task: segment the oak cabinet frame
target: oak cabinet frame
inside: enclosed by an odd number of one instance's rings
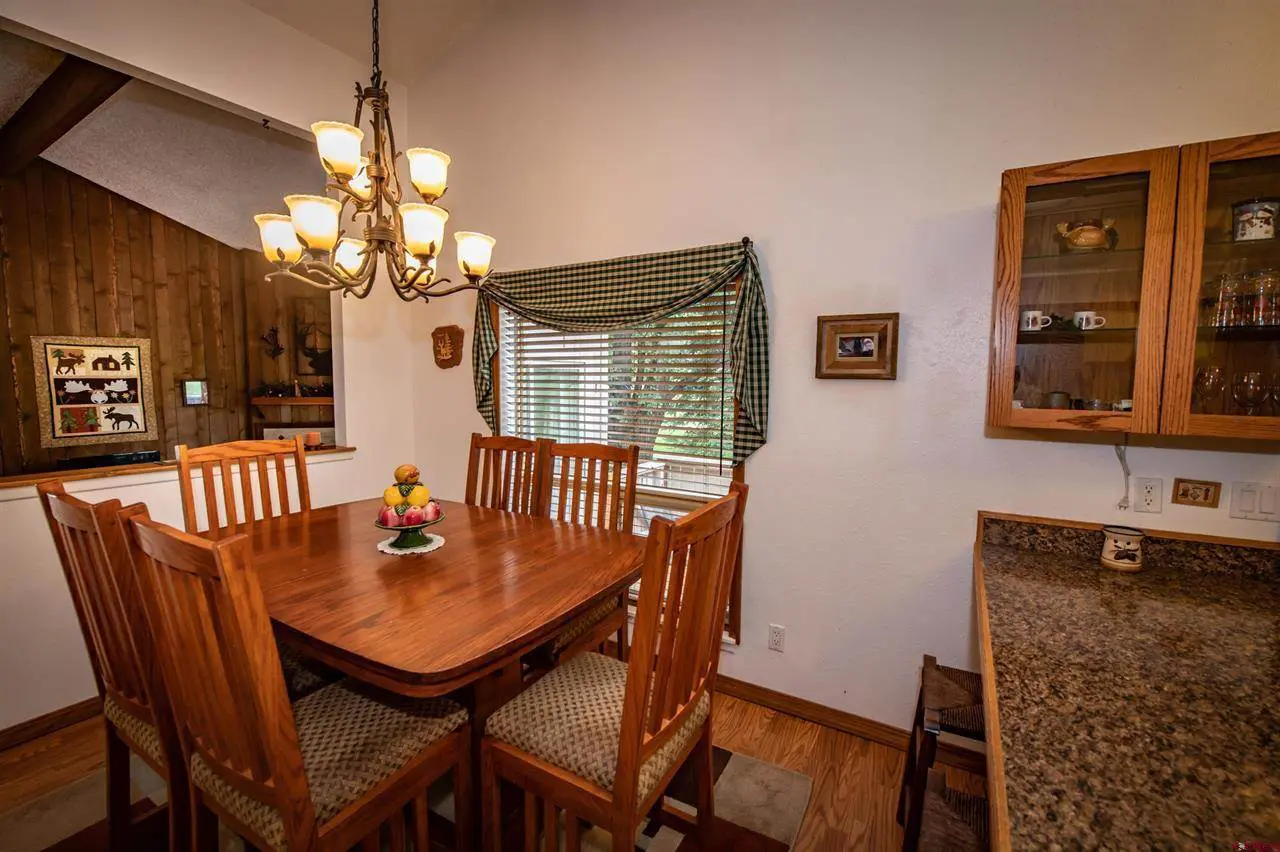
[[[1210,168],[1214,163],[1280,155],[1280,132],[1249,136],[1008,170],[1003,175],[998,219],[990,360],[986,422],[989,427],[1004,428],[1280,440],[1280,417],[1191,413]],[[1149,176],[1131,412],[1013,408],[1023,267],[1024,225],[1028,187],[1141,173]]]

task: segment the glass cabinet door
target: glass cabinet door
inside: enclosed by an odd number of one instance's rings
[[[1280,241],[1277,237],[1280,220],[1280,133],[1183,147],[1174,289],[1169,326],[1169,356],[1162,429],[1166,433],[1228,437],[1280,438]]]
[[[994,426],[1133,432],[1157,432],[1177,180],[1177,149],[1172,148],[1010,171],[1004,177],[998,239],[996,297],[988,420]]]

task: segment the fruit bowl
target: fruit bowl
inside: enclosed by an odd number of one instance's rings
[[[421,530],[425,528],[439,523],[445,519],[443,512],[435,519],[412,525],[387,526],[376,520],[374,526],[383,530],[398,533],[395,540],[387,544],[388,547],[398,550],[404,550],[426,546],[431,540],[422,534]]]

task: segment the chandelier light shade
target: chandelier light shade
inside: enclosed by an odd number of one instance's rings
[[[486,287],[495,239],[475,232],[456,232],[458,265],[468,283],[444,287],[450,280],[435,278],[450,212],[436,203],[446,192],[451,158],[440,150],[418,147],[405,151],[410,181],[423,202],[403,202],[388,95],[379,65],[379,1],[372,0],[372,72],[369,86],[357,84],[354,122],[318,121],[311,125],[318,154],[327,175],[326,195],[286,195],[287,215],[272,213],[255,216],[265,257],[277,267],[266,278],[285,277],[300,280],[323,289],[363,298],[370,293],[380,261],[397,295],[408,301]],[[353,221],[361,229],[358,237],[343,232],[343,226]],[[362,130],[362,118],[371,126],[371,135]]]
[[[255,217],[255,222],[258,226],[263,252],[266,257],[291,264],[297,262],[301,257],[303,250],[288,215],[276,214],[260,214]]]
[[[305,195],[288,195],[284,200],[290,212],[291,222],[299,240],[310,250],[328,251],[334,247],[338,239],[341,204],[337,201],[323,196]]]
[[[361,150],[364,134],[359,128],[345,123],[329,121],[320,121],[312,124],[311,129],[315,138],[321,162],[329,174],[349,179],[355,175],[359,169],[362,156]]]
[[[457,245],[457,259],[459,268],[463,275],[472,280],[483,278],[489,273],[492,253],[495,242],[494,238],[481,233],[460,231],[454,234]]]
[[[429,202],[440,198],[447,188],[447,173],[451,158],[445,153],[429,148],[412,148],[405,152],[410,166],[410,180],[420,195]]]

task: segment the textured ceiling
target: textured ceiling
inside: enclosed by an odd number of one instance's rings
[[[482,36],[482,22],[510,0],[383,0],[380,5],[381,63],[385,74],[410,87],[426,74],[433,54],[444,51],[474,32]],[[246,0],[249,4],[331,47],[366,63],[370,61],[370,2],[366,0]]]
[[[7,121],[19,107],[60,62],[64,54],[53,49],[0,30],[0,125]]]
[[[44,158],[106,188],[225,243],[242,248],[257,247],[257,232],[251,216],[259,212],[286,212],[282,198],[290,192],[319,193],[324,187],[324,173],[309,142],[153,85],[134,79],[44,152]],[[7,119],[61,60],[61,53],[0,31],[0,123]]]

